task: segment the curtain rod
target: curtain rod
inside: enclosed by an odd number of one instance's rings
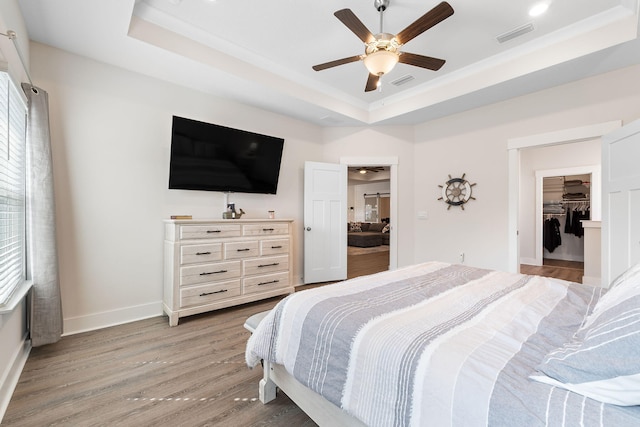
[[[20,50],[17,44],[17,36],[15,31],[11,30],[7,30],[7,33],[0,33],[0,35],[4,36],[11,40],[13,43],[20,61],[23,69],[27,77],[32,88],[34,87],[29,71],[26,66]]]

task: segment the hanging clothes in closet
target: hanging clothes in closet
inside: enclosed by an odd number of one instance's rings
[[[590,211],[588,207],[576,207],[571,214],[571,212],[567,212],[567,218],[571,215],[571,226],[570,233],[578,237],[582,237],[584,234],[584,230],[581,220],[590,220]]]
[[[544,246],[549,252],[553,252],[557,247],[561,245],[560,221],[556,217],[552,217],[545,220],[544,225],[543,236]]]

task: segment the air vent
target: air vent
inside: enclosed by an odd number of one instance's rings
[[[496,38],[499,43],[503,43],[523,35],[534,30],[534,27],[532,23],[527,23],[497,36]]]
[[[405,75],[391,82],[391,84],[396,86],[400,86],[409,82],[415,79],[415,77],[411,75]]]

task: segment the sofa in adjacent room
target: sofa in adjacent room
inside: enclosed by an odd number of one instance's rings
[[[387,223],[373,223],[364,222],[360,223],[348,223],[348,245],[356,247],[373,247],[383,245],[389,245],[389,228]]]

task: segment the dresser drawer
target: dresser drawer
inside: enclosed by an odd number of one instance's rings
[[[238,296],[241,294],[241,284],[240,279],[232,280],[231,281],[219,282],[211,284],[181,288],[180,293],[180,306],[182,307],[202,305]]]
[[[246,278],[243,281],[243,294],[261,292],[265,292],[270,290],[289,286],[289,272],[280,272],[282,273],[277,273]]]
[[[243,230],[242,232],[244,236],[253,236],[276,235],[285,235],[289,233],[289,228],[288,224],[284,223],[263,223],[261,224],[248,224],[243,226]]]
[[[262,240],[260,243],[261,248],[260,253],[262,255],[267,255],[288,254],[289,250],[289,238],[285,239],[276,239]]]
[[[278,256],[265,257],[249,260],[243,260],[243,275],[248,275],[261,274],[280,271],[287,271],[289,268],[289,258],[288,255]]]
[[[180,264],[189,264],[222,260],[222,243],[211,243],[213,244],[185,245],[180,247]]]
[[[224,244],[224,259],[233,259],[253,257],[260,255],[259,250],[259,241],[246,241],[244,242],[230,242]]]
[[[180,239],[184,240],[189,239],[220,238],[221,237],[237,237],[241,235],[241,225],[237,224],[213,224],[209,225],[182,225],[180,228]]]
[[[183,286],[201,283],[204,283],[240,277],[241,273],[241,261],[230,261],[228,262],[224,262],[182,267],[180,269],[180,285]]]

